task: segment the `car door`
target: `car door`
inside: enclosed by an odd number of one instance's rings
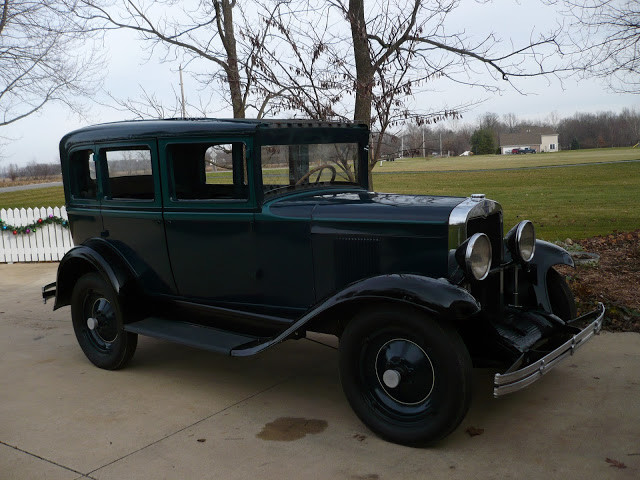
[[[160,185],[156,139],[129,142],[102,144],[97,147],[98,162],[102,180],[102,194],[101,209],[103,229],[100,234],[122,254],[138,276],[143,289],[148,292],[159,293],[175,293],[175,286],[169,263],[162,216],[162,199]]]
[[[233,308],[236,304],[245,309],[247,303],[259,303],[259,296],[256,290],[256,258],[254,224],[254,215],[256,202],[252,187],[252,165],[247,160],[252,150],[252,139],[235,137],[214,138],[172,139],[161,140],[159,144],[163,167],[166,171],[166,193],[164,197],[164,221],[171,265],[178,291],[181,296],[217,305],[223,305]]]

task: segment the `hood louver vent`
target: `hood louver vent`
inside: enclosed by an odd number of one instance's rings
[[[335,263],[336,281],[337,285],[345,285],[360,279],[372,276],[380,272],[380,239],[376,237],[342,236],[334,240]]]

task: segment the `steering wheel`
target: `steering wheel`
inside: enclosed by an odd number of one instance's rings
[[[295,183],[295,187],[304,183],[311,183],[309,180],[311,175],[317,172],[318,175],[314,183],[316,184],[320,183],[320,179],[322,175],[323,170],[327,169],[331,170],[331,183],[335,180],[337,174],[336,170],[332,165],[328,164],[324,164],[319,166],[312,169],[308,172]]]

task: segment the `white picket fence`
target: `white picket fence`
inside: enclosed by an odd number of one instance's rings
[[[11,229],[4,230],[0,228],[0,263],[27,262],[59,261],[67,251],[73,247],[73,243],[69,229],[53,223],[36,228],[36,232],[14,235]],[[0,218],[5,225],[22,226],[33,224],[40,218],[45,219],[52,215],[68,220],[65,207],[43,207],[34,209],[0,209]]]

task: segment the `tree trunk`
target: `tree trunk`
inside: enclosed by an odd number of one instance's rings
[[[233,21],[233,9],[235,5],[235,0],[221,0],[214,3],[218,19],[217,24],[219,32],[227,57],[225,71],[229,88],[234,118],[245,118],[245,107],[243,99],[240,76],[238,65],[238,59],[235,35]]]
[[[364,0],[349,0],[349,18],[351,29],[356,69],[356,83],[355,87],[356,93],[354,113],[354,122],[363,123],[369,126],[371,122],[372,94],[374,73],[367,35],[367,28],[364,16]]]
[[[348,16],[351,28],[355,62],[356,66],[356,82],[355,89],[356,93],[353,118],[355,123],[362,123],[371,126],[372,96],[374,77],[374,73],[367,35],[367,28],[364,15],[364,0],[349,0],[349,11]],[[371,169],[371,165],[369,165],[368,171],[369,181],[369,189],[373,188]]]

